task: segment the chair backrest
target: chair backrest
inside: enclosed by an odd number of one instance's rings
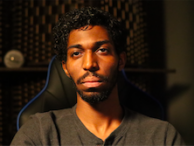
[[[62,65],[60,61],[56,59],[56,56],[54,56],[49,64],[47,76],[46,83],[44,87],[41,92],[36,95],[29,103],[25,105],[18,115],[17,120],[17,129],[18,129],[28,120],[29,116],[34,114],[38,112],[45,112],[47,111],[60,109],[69,108],[76,104],[76,91],[74,86],[72,82],[66,75],[62,68]],[[131,109],[146,115],[156,118],[163,119],[164,115],[163,109],[161,105],[157,100],[130,83],[127,78],[124,71],[122,71],[119,76],[118,86],[120,101],[121,103]]]

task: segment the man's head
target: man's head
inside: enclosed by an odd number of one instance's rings
[[[122,32],[122,28],[120,28],[120,24],[117,20],[113,18],[108,14],[102,11],[92,8],[87,8],[80,10],[76,10],[67,14],[59,20],[58,24],[55,28],[55,30],[58,29],[58,34],[60,34],[56,40],[58,42],[55,49],[58,50],[58,54],[61,59],[63,63],[63,68],[66,73],[73,81],[76,87],[77,91],[77,96],[88,102],[92,104],[97,103],[104,100],[108,98],[111,92],[116,89],[116,83],[119,70],[123,69],[125,62],[124,44],[126,38],[123,38]]]
[[[58,59],[62,61],[62,60],[66,61],[67,45],[69,34],[72,30],[81,28],[82,26],[97,25],[102,26],[107,29],[108,32],[114,43],[114,44],[117,54],[119,54],[126,49],[126,32],[125,32],[123,27],[119,21],[115,18],[110,15],[109,13],[95,8],[94,8],[89,7],[78,10],[74,10],[67,13],[60,18],[58,23],[56,25],[53,30],[54,40],[55,41],[54,48],[55,51],[58,55]]]

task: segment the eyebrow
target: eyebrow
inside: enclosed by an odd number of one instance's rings
[[[100,46],[104,44],[110,43],[111,45],[111,41],[109,40],[104,40],[96,42],[95,41],[94,48],[95,48]],[[81,49],[82,47],[82,45],[78,44],[74,44],[76,45],[72,45],[67,48],[67,50],[73,48],[77,48]]]
[[[96,42],[94,46],[100,46],[104,44],[110,43],[111,45],[111,41],[109,40],[104,40]]]
[[[67,46],[67,50],[73,48],[80,48],[81,50],[82,46],[83,45],[77,44],[73,45],[72,45],[68,47]]]

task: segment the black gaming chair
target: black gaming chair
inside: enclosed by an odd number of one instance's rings
[[[29,116],[38,112],[45,112],[51,110],[55,110],[60,109],[69,108],[76,104],[76,94],[75,89],[72,82],[66,75],[62,68],[62,66],[61,62],[56,59],[56,56],[54,56],[51,61],[48,68],[47,78],[45,86],[42,91],[31,100],[20,112],[17,118],[17,129],[18,129],[28,120]],[[131,109],[151,117],[162,119],[164,118],[164,114],[163,109],[161,105],[157,100],[141,90],[129,82],[125,74],[124,69],[120,74],[119,79],[118,86],[120,101],[121,103]]]

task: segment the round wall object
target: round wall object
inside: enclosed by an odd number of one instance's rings
[[[24,57],[22,53],[18,50],[11,50],[7,52],[4,57],[4,63],[6,67],[11,68],[19,68],[23,65],[24,61]]]

